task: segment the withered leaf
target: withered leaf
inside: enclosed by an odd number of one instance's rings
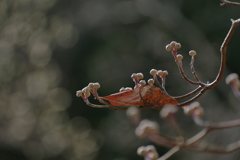
[[[101,97],[101,99],[108,100],[112,106],[124,106],[126,107],[131,106],[146,106],[150,105],[155,106],[163,106],[168,104],[173,105],[177,105],[178,103],[175,98],[171,97],[166,93],[159,88],[155,86],[151,85],[148,85],[144,87],[137,88],[133,90],[121,92],[109,95],[110,96]],[[141,97],[140,95],[141,93]]]

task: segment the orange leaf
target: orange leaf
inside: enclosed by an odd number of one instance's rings
[[[111,105],[116,106],[127,106],[125,107],[132,106],[146,106],[150,105],[159,106],[163,106],[167,104],[175,105],[179,104],[178,103],[175,98],[170,97],[169,95],[164,92],[159,88],[155,86],[151,85],[147,85],[147,86],[128,91],[121,92],[109,95],[110,96],[101,97],[102,99],[107,100],[109,101]],[[141,93],[141,96],[138,94]],[[142,99],[141,97],[142,95]]]

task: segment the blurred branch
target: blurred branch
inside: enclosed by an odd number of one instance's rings
[[[226,5],[235,6],[240,6],[240,3],[238,2],[233,2],[225,0],[219,0],[223,3],[219,4],[222,6],[228,6]]]

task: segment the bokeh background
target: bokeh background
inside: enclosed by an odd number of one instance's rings
[[[172,95],[181,95],[194,88],[181,78],[173,59],[165,49],[166,44],[174,40],[182,44],[182,48],[179,52],[184,56],[184,68],[190,77],[188,51],[194,48],[198,53],[195,66],[200,78],[205,82],[214,80],[218,71],[220,59],[219,48],[231,24],[230,19],[236,19],[240,17],[240,8],[227,6],[219,7],[220,1],[214,0],[85,0],[0,0],[0,156],[0,160],[121,160],[144,159],[136,154],[137,147],[153,143],[145,139],[138,139],[134,134],[134,128],[123,111],[90,108],[83,103],[82,99],[75,96],[76,91],[84,87],[90,82],[97,82],[101,83],[100,95],[106,95],[116,92],[123,86],[134,86],[130,77],[132,73],[141,72],[149,79],[149,70],[153,68],[168,70],[167,85],[168,92]],[[199,99],[206,112],[205,120],[220,121],[238,118],[240,109],[239,102],[234,98],[229,86],[225,86],[224,80],[216,88],[208,92]],[[209,160],[215,158],[222,160],[226,159],[237,160],[240,156],[240,151],[228,154],[197,153],[183,150],[174,155],[170,160],[181,159]],[[240,28],[238,28],[229,46],[226,75],[231,72],[240,73],[240,55],[239,42]],[[219,132],[215,132],[205,138],[211,142],[222,145],[232,142],[240,138],[238,128]],[[185,132],[186,136],[191,136],[201,129],[195,126],[190,117],[185,116],[180,109],[178,119]],[[159,122],[163,133],[172,134],[165,121],[159,118],[159,110],[146,109],[141,112],[143,117]],[[161,155],[169,149],[157,145],[158,150]]]

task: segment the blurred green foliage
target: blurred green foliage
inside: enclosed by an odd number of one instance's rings
[[[126,117],[124,112],[105,109],[94,109],[86,106],[80,98],[75,97],[75,91],[82,88],[90,82],[97,82],[101,84],[100,94],[105,95],[116,92],[123,86],[133,86],[130,76],[133,72],[142,72],[147,76],[150,69],[154,68],[167,70],[170,74],[167,79],[167,89],[173,95],[179,95],[188,92],[192,87],[182,80],[171,56],[165,50],[165,45],[174,40],[182,44],[181,52],[184,56],[185,68],[188,69],[189,58],[187,54],[190,49],[194,49],[199,53],[196,62],[196,68],[200,77],[205,81],[210,81],[214,79],[217,73],[219,65],[219,48],[230,26],[230,18],[240,18],[239,7],[219,7],[219,1],[199,0],[66,0],[0,0],[0,153],[0,159],[7,160],[20,159],[37,160],[63,159],[70,160],[119,160],[142,159],[135,154],[138,146],[151,143],[147,140],[140,140],[135,137],[134,130]],[[219,114],[224,119],[235,117],[234,112],[239,112],[238,103],[228,97],[230,90],[222,83],[223,87],[219,87],[201,98],[202,106],[206,107],[207,117],[211,120],[219,120]],[[239,73],[239,28],[229,46],[228,66],[231,71]],[[186,156],[190,159],[211,159],[215,156],[219,159],[237,159],[240,155],[236,153],[225,155],[216,155],[200,153],[182,152],[176,155],[171,159],[180,159]],[[142,116],[158,121],[163,129],[168,129],[164,121],[160,120],[157,110],[144,110]],[[179,115],[180,121],[187,131],[187,135],[195,132],[199,128],[188,127],[193,124],[185,116]],[[226,139],[231,140],[236,137],[240,130],[229,130],[226,138],[218,139],[219,143],[224,143]],[[160,154],[165,152],[167,148],[158,147]],[[212,139],[223,136],[219,133],[216,137],[209,137]],[[230,100],[232,107],[228,104]]]

